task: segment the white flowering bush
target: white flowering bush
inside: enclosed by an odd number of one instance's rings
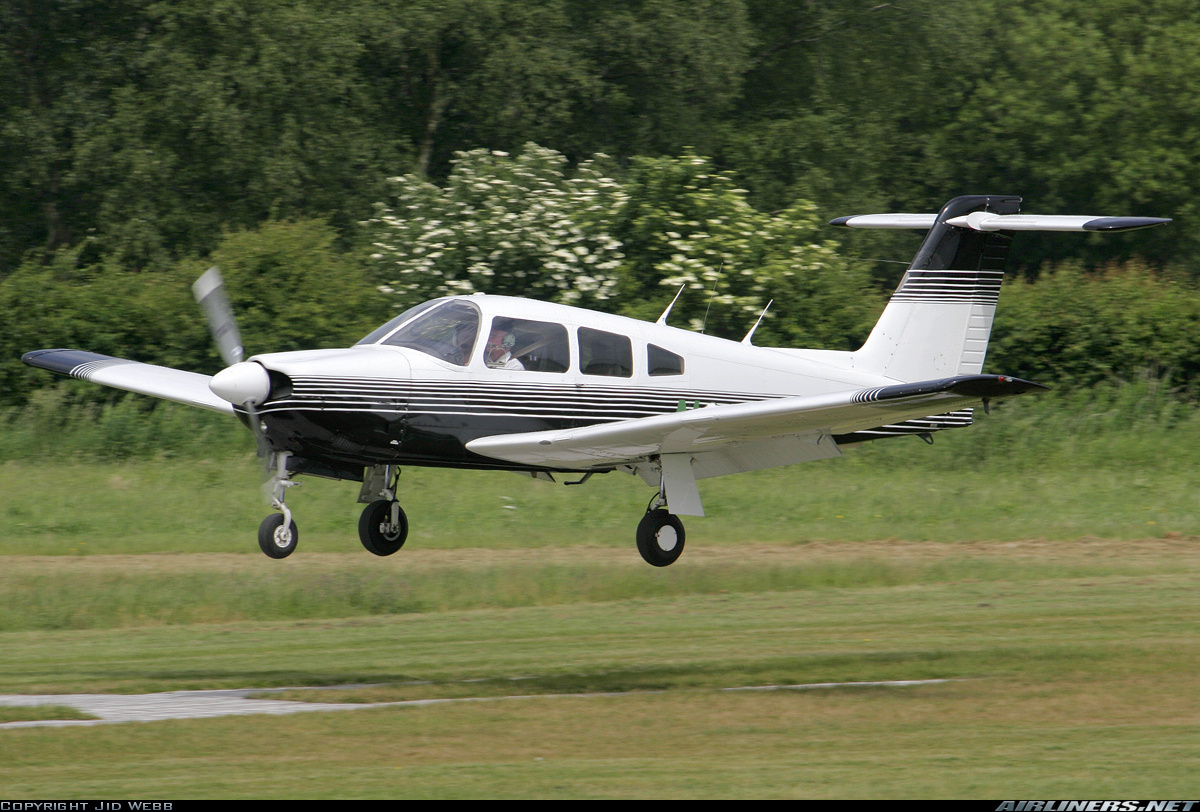
[[[393,178],[393,198],[371,222],[382,292],[396,296],[398,308],[441,295],[483,292],[523,296],[589,307],[654,320],[681,287],[687,289],[671,315],[671,323],[740,339],[769,300],[776,301],[757,335],[759,342],[849,348],[862,340],[875,306],[864,275],[851,271],[837,254],[836,243],[821,239],[822,226],[811,203],[799,202],[783,212],[758,213],[730,175],[714,170],[709,159],[694,155],[658,159],[636,158],[620,181],[600,170],[602,155],[569,173],[565,157],[554,151],[529,144],[519,156],[483,150],[461,153],[443,187],[409,176]]]
[[[619,266],[624,257],[620,242],[609,234],[612,218],[627,200],[620,184],[597,169],[594,162],[585,162],[568,176],[564,155],[530,144],[517,157],[481,149],[460,154],[445,185],[440,187],[411,175],[390,179],[395,195],[389,205],[379,207],[371,224],[376,227],[375,258],[386,282],[383,292],[399,294],[403,304],[435,296],[479,292],[506,294],[591,306],[611,298],[617,285]]]

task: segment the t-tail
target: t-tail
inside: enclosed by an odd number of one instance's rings
[[[830,225],[860,228],[929,229],[926,237],[868,339],[859,350],[842,358],[853,367],[905,382],[912,382],[979,374],[983,367],[1010,244],[1017,231],[1123,231],[1170,223],[1167,217],[1113,217],[1019,214],[1020,196],[959,196],[946,203],[938,214],[875,214],[836,218]]]

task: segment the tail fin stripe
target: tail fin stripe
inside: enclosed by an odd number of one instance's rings
[[[918,302],[923,301],[962,304],[982,303],[995,304],[998,299],[1003,272],[990,270],[968,271],[942,270],[910,270],[891,298],[892,301]]]

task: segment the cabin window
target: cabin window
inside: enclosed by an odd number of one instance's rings
[[[529,320],[497,317],[492,322],[482,350],[485,365],[491,368],[516,369],[538,372],[566,372],[571,363],[567,331],[561,324]]]
[[[579,327],[578,332],[581,360],[581,370],[583,374],[591,375],[621,377],[631,377],[633,365],[631,340],[626,336],[583,327]]]
[[[650,343],[647,348],[647,360],[648,372],[650,376],[658,376],[679,375],[683,373],[684,365],[682,357]]]
[[[479,311],[473,304],[460,300],[450,300],[413,318],[381,342],[386,345],[415,349],[445,362],[459,366],[466,366],[477,338],[480,319]]]

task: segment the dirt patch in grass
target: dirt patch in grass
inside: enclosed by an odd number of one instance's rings
[[[12,575],[54,572],[109,572],[132,573],[168,572],[181,570],[218,572],[253,569],[287,568],[293,571],[321,571],[360,563],[406,571],[452,568],[483,569],[508,566],[572,566],[584,564],[645,567],[630,543],[629,548],[601,546],[516,549],[406,549],[387,559],[377,559],[362,551],[339,553],[301,551],[285,561],[272,561],[257,553],[166,553],[72,556],[3,556],[5,570]],[[829,540],[790,544],[752,542],[706,546],[702,540],[692,541],[678,565],[719,566],[729,565],[794,566],[833,559],[860,558],[901,561],[976,558],[997,558],[1029,562],[1039,560],[1117,559],[1132,563],[1170,558],[1185,566],[1200,566],[1200,536],[1184,536],[1172,538],[1147,538],[1131,540],[1086,538],[1070,541],[1036,539],[1013,541],[959,541],[939,542],[892,539],[846,542]]]

